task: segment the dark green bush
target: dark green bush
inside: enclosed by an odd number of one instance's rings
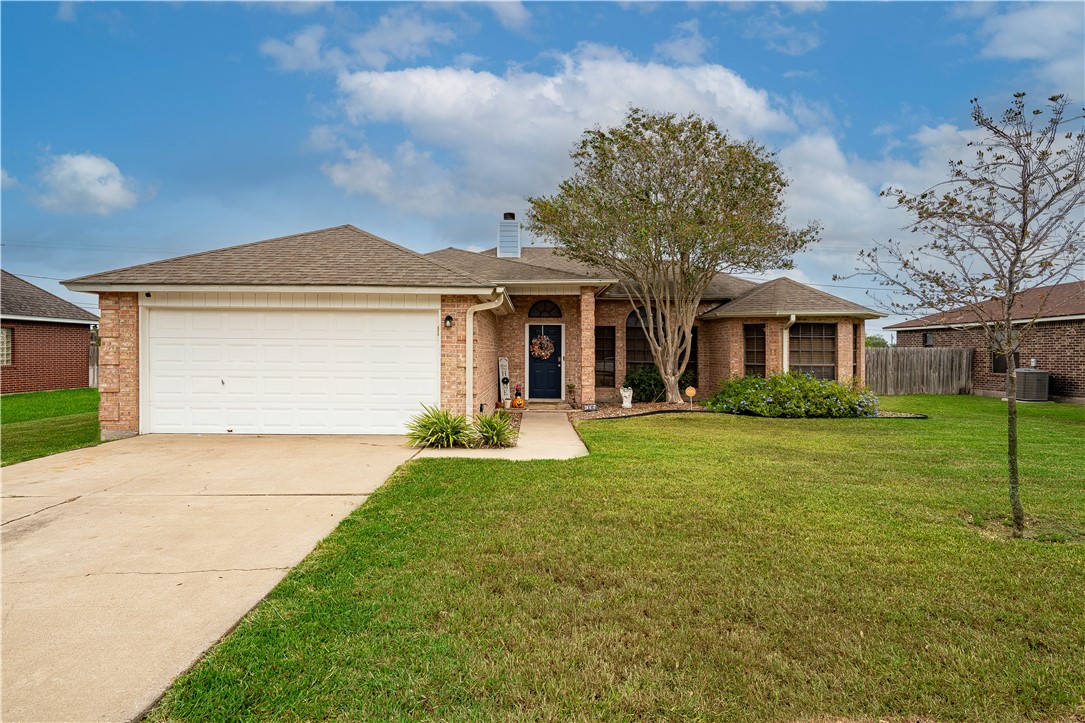
[[[454,415],[447,411],[423,405],[423,412],[407,422],[407,438],[411,446],[432,447],[465,447],[473,445],[474,435],[471,426],[464,415]]]
[[[872,391],[860,385],[849,385],[796,373],[787,373],[766,378],[756,377],[736,378],[724,383],[722,389],[705,405],[710,411],[768,417],[800,418],[805,417],[836,418],[851,417],[876,417],[878,413],[878,399]]]
[[[622,386],[633,388],[633,402],[657,402],[666,400],[665,389],[662,378],[657,368],[653,366],[643,367],[627,373]],[[695,377],[692,371],[688,370],[679,377],[679,387],[680,393],[684,393],[684,389],[693,384]]]
[[[502,408],[491,414],[481,414],[476,417],[473,423],[473,432],[478,443],[486,447],[499,448],[509,447],[514,445],[517,435],[512,426],[510,414]]]

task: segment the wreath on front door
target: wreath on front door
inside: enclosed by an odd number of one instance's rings
[[[553,354],[555,349],[553,341],[547,335],[541,334],[531,340],[530,349],[532,356],[538,359],[543,360],[549,359]]]

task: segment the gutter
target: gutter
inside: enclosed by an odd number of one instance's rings
[[[782,369],[783,373],[789,372],[789,330],[796,321],[796,314],[791,314],[788,322],[782,327]]]
[[[473,368],[474,364],[473,342],[474,334],[474,316],[476,312],[489,310],[502,306],[507,300],[505,287],[498,287],[492,291],[498,295],[496,299],[469,307],[466,313],[466,367],[465,371],[466,377],[466,417],[469,422],[474,419],[473,382],[474,372]]]

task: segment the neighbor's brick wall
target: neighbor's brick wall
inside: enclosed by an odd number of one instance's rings
[[[1020,361],[1022,367],[1028,367],[1031,359],[1036,358],[1038,369],[1050,372],[1049,394],[1054,397],[1085,399],[1085,320],[1040,323],[1021,340]],[[1005,394],[1005,375],[993,373],[993,358],[980,329],[933,329],[935,347],[973,348],[973,389],[977,392]],[[923,330],[897,330],[897,345],[901,347],[923,347]]]
[[[87,326],[47,322],[36,322],[17,320],[2,320],[2,327],[11,329],[12,353],[12,364],[0,367],[0,394],[88,387],[89,382],[89,348],[91,340],[91,329]]]
[[[480,403],[485,405],[484,412],[492,414],[499,400],[498,339],[496,316],[492,311],[487,310],[474,314],[474,386],[473,390],[474,402],[474,412],[478,412]]]
[[[137,293],[106,292],[99,294],[99,306],[101,314],[99,325],[99,386],[100,396],[99,415],[102,439],[114,439],[139,434],[139,310]]]

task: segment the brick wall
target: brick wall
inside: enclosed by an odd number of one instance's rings
[[[497,316],[491,311],[485,311],[474,314],[474,386],[473,390],[474,402],[474,411],[478,412],[480,404],[485,406],[485,413],[493,412],[499,400],[498,347]]]
[[[4,394],[37,391],[87,387],[89,383],[89,349],[91,334],[90,326],[45,322],[37,322],[4,319],[1,326],[11,330],[12,352],[12,364],[0,367],[0,393]]]
[[[469,307],[479,303],[478,298],[474,296],[443,296],[441,300],[441,408],[459,414],[466,414],[466,312]],[[453,316],[453,324],[451,328],[444,327],[443,320],[448,315]]]
[[[515,385],[520,385],[523,392],[527,392],[525,363],[526,345],[526,324],[531,323],[560,324],[564,325],[562,357],[565,384],[577,384],[581,378],[581,300],[579,295],[560,295],[550,296],[516,295],[511,297],[516,310],[512,313],[497,318],[499,356],[507,356],[509,363],[510,390],[514,393]],[[561,309],[562,317],[551,319],[528,319],[528,313],[535,302],[546,299],[553,302]],[[592,343],[594,346],[594,326],[592,332]],[[577,396],[579,400],[581,390],[577,388]]]
[[[596,320],[595,309],[595,287],[582,287],[580,297],[580,312],[581,316],[580,335],[580,346],[581,350],[579,378],[572,382],[579,384],[576,393],[576,400],[579,405],[594,404],[596,400],[595,381],[595,345],[594,332]]]
[[[1085,398],[1085,320],[1039,323],[1020,340],[1020,365],[1027,368],[1032,358],[1036,359],[1038,369],[1050,372],[1049,394],[1055,397],[1077,399]],[[935,347],[973,348],[973,388],[977,393],[1005,394],[1005,374],[994,373],[992,356],[981,329],[933,329]],[[897,332],[897,345],[903,347],[923,347],[923,330],[902,330]]]
[[[99,351],[99,389],[101,397],[99,412],[102,440],[116,439],[139,434],[139,307],[136,293],[107,292],[99,294],[99,306],[101,314],[99,333],[101,344]]]

